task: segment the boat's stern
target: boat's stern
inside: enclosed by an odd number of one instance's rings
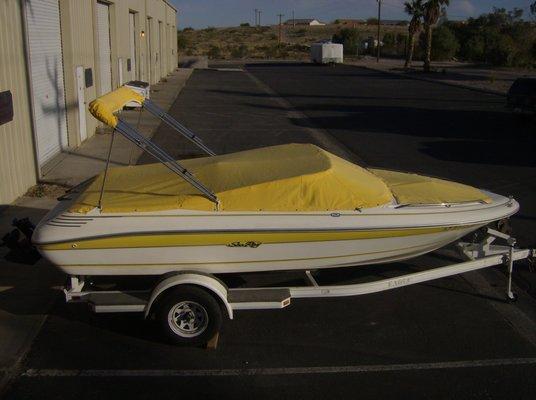
[[[43,217],[34,230],[31,240],[32,244],[44,258],[53,264],[61,267],[61,262],[57,258],[58,252],[48,250],[52,244],[65,242],[77,237],[83,236],[84,225],[92,218],[82,214],[68,212],[73,203],[75,196],[73,198],[68,197],[59,201],[58,204]]]

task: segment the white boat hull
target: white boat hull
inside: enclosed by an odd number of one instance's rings
[[[492,204],[471,204],[447,207],[440,205],[416,207],[402,207],[392,206],[338,213],[331,212],[302,214],[252,213],[180,212],[166,215],[159,214],[101,215],[96,211],[91,214],[79,215],[66,212],[67,204],[56,209],[39,225],[34,235],[34,243],[46,258],[70,275],[158,275],[175,271],[198,271],[217,274],[224,273],[327,268],[389,262],[407,259],[438,249],[493,221],[507,217],[517,211],[518,205],[515,201],[494,194]]]

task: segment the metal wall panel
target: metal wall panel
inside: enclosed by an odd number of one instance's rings
[[[30,115],[29,89],[27,82],[27,71],[25,51],[25,42],[23,26],[23,16],[19,0],[1,0],[0,5],[0,91],[10,90],[13,97],[14,117],[12,121],[0,126],[0,204],[8,204],[24,193],[31,186],[36,183],[35,155],[33,141],[32,125]]]
[[[112,89],[111,47],[110,42],[110,20],[109,5],[102,3],[97,3],[97,31],[99,55],[98,63],[99,67],[100,95],[110,92]]]
[[[62,40],[64,67],[64,77],[66,94],[69,147],[76,147],[84,137],[90,137],[94,135],[98,122],[87,110],[87,106],[96,96],[97,77],[95,69],[96,65],[96,48],[94,30],[94,20],[93,16],[96,5],[95,0],[60,0],[60,9],[62,33]],[[78,108],[78,101],[76,77],[76,71],[78,67],[84,67],[84,73],[90,75],[92,79],[91,85],[86,85],[84,92],[86,112],[86,134],[79,132],[79,127],[85,125],[79,121],[80,115]]]

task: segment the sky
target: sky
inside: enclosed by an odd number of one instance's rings
[[[236,26],[244,22],[254,23],[254,8],[262,10],[261,19],[261,24],[276,24],[279,12],[285,15],[282,19],[292,19],[292,10],[294,10],[296,18],[315,18],[325,22],[333,21],[338,18],[351,18],[366,19],[377,15],[377,0],[372,0],[169,0],[179,9],[178,17],[179,29],[187,27],[202,28],[209,26],[221,27],[226,26]],[[476,16],[490,11],[494,7],[510,9],[515,7],[522,8],[528,13],[529,5],[529,0],[451,0],[448,14],[450,19],[463,19]],[[391,19],[408,19],[403,10],[403,4],[405,0],[383,0],[382,18]]]

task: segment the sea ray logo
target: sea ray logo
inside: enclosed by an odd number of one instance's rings
[[[259,247],[262,243],[261,242],[251,241],[244,242],[240,242],[236,241],[238,242],[233,242],[226,245],[228,247],[246,247],[255,248]]]

